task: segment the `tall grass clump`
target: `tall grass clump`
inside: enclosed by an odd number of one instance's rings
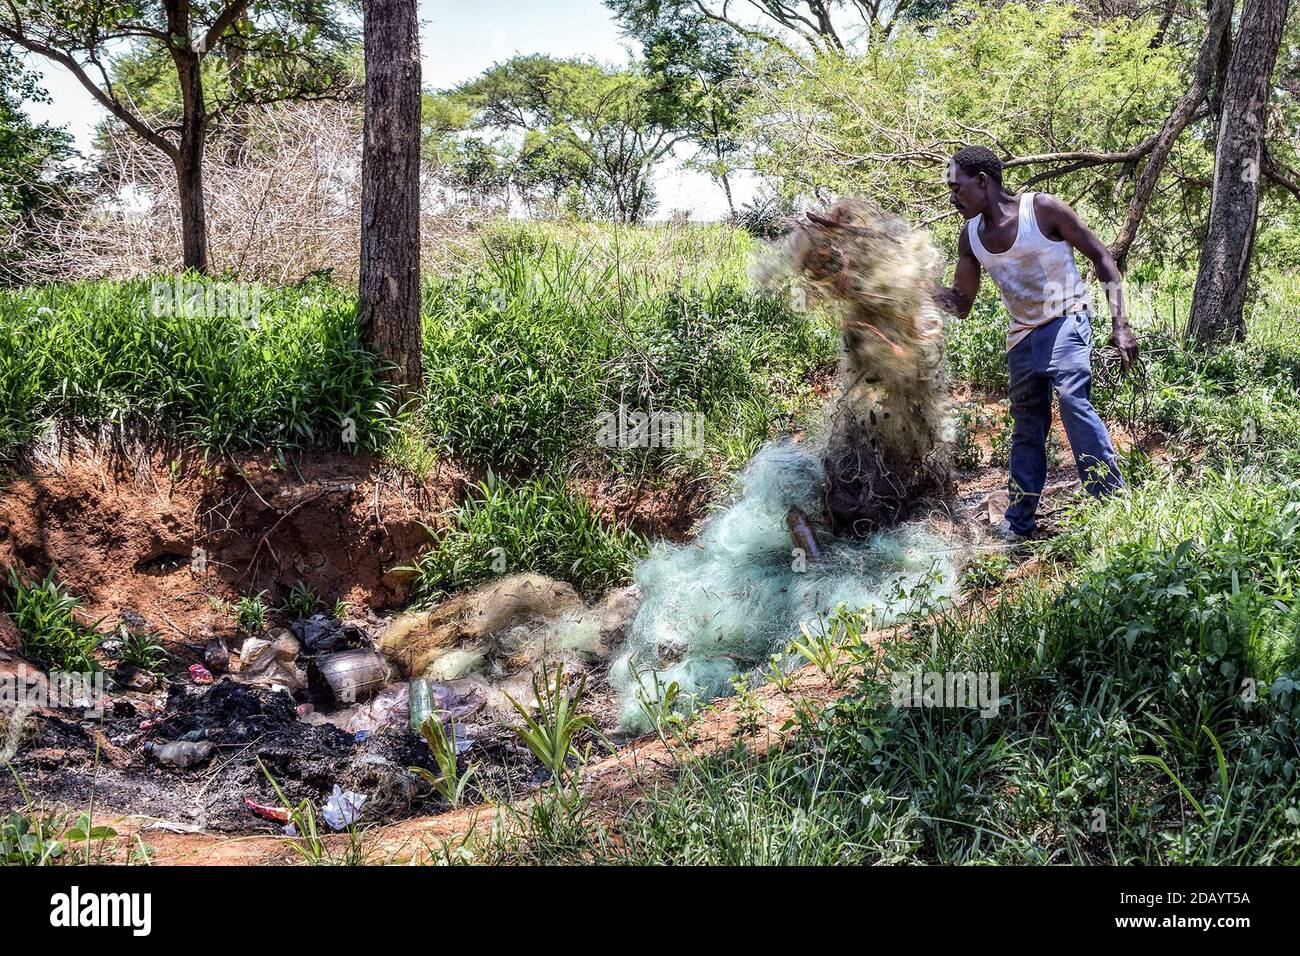
[[[39,582],[26,583],[12,567],[8,573],[7,587],[8,610],[19,634],[23,653],[52,669],[72,673],[88,673],[99,669],[92,653],[99,641],[95,628],[81,625],[75,614],[82,604],[57,578],[53,571]]]
[[[546,472],[516,482],[490,475],[454,510],[447,528],[435,534],[433,545],[411,567],[416,595],[425,600],[434,600],[501,574],[532,571],[559,578],[590,594],[627,580],[636,558],[644,551],[644,542],[632,531],[605,522],[586,500],[570,492],[558,472]]]
[[[737,465],[783,421],[811,405],[813,372],[834,362],[835,342],[830,326],[815,315],[796,313],[782,300],[755,293],[733,268],[704,269],[699,261],[666,275],[638,232],[624,232],[616,243],[578,242],[550,228],[519,226],[489,236],[483,261],[471,272],[432,282],[425,292],[425,349],[428,380],[423,413],[427,430],[459,457],[503,470],[530,470],[560,459],[576,459],[598,469],[627,472],[652,465],[661,470],[702,472]],[[694,448],[605,448],[597,443],[600,416],[620,411],[703,416],[703,444]],[[735,253],[714,251],[708,264]]]
[[[375,363],[360,343],[353,299],[324,284],[257,290],[258,310],[251,316],[187,314],[154,309],[150,280],[103,281],[36,287],[0,294],[0,447],[10,450],[36,438],[45,422],[58,421],[81,429],[152,429],[207,449],[219,451],[258,447],[375,447],[391,429],[392,399]],[[188,276],[187,283],[216,282]]]

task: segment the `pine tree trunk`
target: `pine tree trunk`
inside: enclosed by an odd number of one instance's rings
[[[420,67],[416,0],[364,0],[365,112],[362,169],[362,210],[359,293],[359,316],[363,340],[379,359],[392,365],[388,379],[403,388],[403,399],[417,395],[423,383],[420,312],[419,226]]]
[[[208,243],[203,185],[203,168],[206,134],[206,119],[202,88],[199,57],[191,50],[175,53],[182,98],[182,114],[181,133],[174,164],[177,174],[181,224],[183,265],[186,269],[205,274],[208,270]]]
[[[1188,338],[1202,344],[1230,337],[1245,338],[1244,306],[1249,265],[1256,228],[1264,132],[1271,80],[1289,0],[1247,0],[1227,68],[1222,92],[1211,207],[1189,321]]]

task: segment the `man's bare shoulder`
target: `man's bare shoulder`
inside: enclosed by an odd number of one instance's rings
[[[963,222],[958,234],[957,244],[959,255],[973,255],[973,251],[969,237],[969,223]]]
[[[1068,203],[1056,196],[1043,192],[1035,192],[1033,200],[1034,213],[1040,229],[1050,238],[1061,239],[1061,225],[1077,219],[1077,215]]]

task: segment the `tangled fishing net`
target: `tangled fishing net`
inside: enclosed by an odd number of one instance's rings
[[[854,611],[869,609],[879,625],[911,610],[918,594],[950,596],[957,573],[950,545],[922,521],[899,525],[927,500],[945,495],[950,485],[950,403],[942,353],[943,317],[935,301],[937,256],[926,235],[860,201],[845,200],[796,227],[759,268],[759,280],[772,287],[789,281],[834,312],[842,327],[843,347],[840,392],[821,437],[810,447],[788,442],[764,446],[742,473],[737,499],[709,518],[690,545],[660,545],[635,571],[642,599],[627,641],[612,660],[609,677],[621,697],[620,721],[626,729],[645,729],[655,705],[674,683],[687,702],[705,700],[730,692],[732,679],[766,662],[806,625],[817,629],[840,604]],[[815,541],[817,525],[833,531],[822,546]]]
[[[687,706],[732,692],[732,679],[764,665],[807,625],[816,633],[841,603],[851,610],[871,609],[876,625],[886,625],[911,609],[920,596],[951,596],[957,576],[950,545],[925,523],[913,523],[865,538],[827,538],[816,560],[796,550],[787,521],[793,507],[805,513],[813,524],[824,524],[827,481],[821,458],[815,451],[791,442],[766,444],[743,471],[735,500],[705,521],[696,540],[682,545],[660,544],[637,568],[635,577],[642,599],[625,643],[610,661],[609,681],[620,694],[620,724],[627,730],[646,730],[650,722],[648,713],[674,683]]]
[[[823,439],[823,458],[828,482],[826,505],[835,532],[863,535],[895,524],[923,500],[943,496],[950,488],[950,396],[942,353],[943,314],[935,302],[938,257],[926,234],[861,201],[843,200],[797,224],[760,267],[758,279],[769,287],[792,279],[809,301],[826,305],[841,323],[843,346],[840,393]]]

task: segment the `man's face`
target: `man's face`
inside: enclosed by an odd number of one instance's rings
[[[984,185],[982,175],[971,176],[964,171],[954,162],[950,160],[947,171],[947,181],[949,188],[949,202],[967,220],[973,219],[979,212],[983,205]]]

